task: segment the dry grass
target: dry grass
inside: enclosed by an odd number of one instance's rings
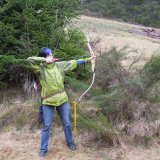
[[[160,158],[159,146],[155,146],[148,149],[145,149],[139,146],[132,146],[128,145],[126,151],[125,151],[121,148],[117,147],[105,148],[98,148],[101,144],[99,143],[103,143],[101,140],[101,142],[93,138],[95,136],[88,132],[83,133],[79,133],[78,137],[77,138],[77,144],[78,150],[76,151],[70,151],[66,146],[64,137],[63,132],[61,127],[57,127],[55,128],[54,129],[54,135],[50,137],[49,151],[46,156],[44,160],[76,160],[74,159],[81,160],[136,160],[159,160]],[[12,131],[3,133],[0,134],[1,141],[0,146],[0,160],[29,160],[33,159],[34,160],[38,160],[37,156],[39,149],[39,140],[40,130],[32,132],[27,130],[29,129],[27,128],[22,129],[24,130],[17,131],[13,128],[12,127]],[[53,133],[53,128],[52,131]]]
[[[132,52],[132,56],[140,56],[148,58],[149,57],[154,53],[158,51],[160,51],[160,39],[156,39],[140,35],[136,35],[131,33],[129,33],[129,30],[134,27],[140,27],[137,25],[135,25],[116,21],[99,18],[83,16],[81,16],[77,23],[87,35],[89,35],[91,41],[95,41],[99,40],[99,46],[96,46],[96,50],[100,51],[99,52],[110,49],[112,46],[116,46],[120,49],[127,45],[127,47],[128,45],[130,50],[137,50],[136,52]],[[142,26],[141,26],[141,28],[147,28]]]
[[[106,143],[105,139],[100,136],[96,136],[94,132],[90,132],[78,126],[78,133],[76,141],[78,150],[74,152],[71,151],[67,148],[62,127],[56,113],[53,121],[53,125],[51,129],[51,134],[49,146],[49,151],[44,159],[49,160],[76,160],[74,159],[81,160],[139,160],[159,160],[160,156],[160,153],[158,149],[159,145],[157,142],[157,149],[154,144],[150,149],[145,149],[139,146],[139,147],[127,144],[127,148],[125,150],[121,147],[116,146],[112,147],[108,147]],[[40,135],[40,129],[38,129],[38,124],[36,124],[34,117],[31,116],[30,122],[28,122],[18,131],[15,126],[11,125],[5,126],[5,130],[0,133],[0,137],[1,141],[0,146],[0,160],[29,160],[33,159],[34,160],[38,159],[37,155],[39,151]],[[11,108],[20,112],[23,112],[29,117],[28,113],[35,114],[32,112],[34,103],[30,100],[31,101],[24,101],[20,101],[20,98],[15,99],[9,109]],[[93,112],[93,106],[89,105],[91,106],[87,108],[87,112]],[[32,129],[33,124],[35,125],[34,129]]]

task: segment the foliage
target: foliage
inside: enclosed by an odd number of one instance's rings
[[[109,122],[104,114],[100,112],[96,117],[90,117],[92,116],[85,113],[81,112],[79,114],[80,117],[79,118],[80,121],[83,125],[84,126],[88,127],[90,130],[95,131],[98,133],[102,134],[110,146],[111,145],[123,145],[121,134],[117,129],[113,128],[113,127]]]
[[[142,68],[138,68],[137,67],[135,71],[134,64],[136,67],[137,60],[133,60],[129,66],[124,67],[123,62],[131,59],[127,59],[128,49],[125,47],[119,50],[114,46],[111,50],[107,51],[99,56],[97,61],[96,68],[96,79],[95,84],[96,88],[91,90],[86,94],[84,98],[87,97],[85,102],[78,103],[78,122],[81,126],[86,128],[99,135],[103,135],[103,141],[109,145],[119,145],[124,146],[123,141],[124,143],[123,136],[124,134],[132,137],[139,143],[144,142],[146,137],[151,137],[159,134],[159,127],[160,123],[159,118],[160,112],[159,108],[160,98],[159,90],[160,84],[159,73],[160,69],[159,64],[159,55],[154,56],[150,58],[146,64]],[[73,92],[79,92],[87,87],[84,83],[69,78],[67,81]],[[149,141],[145,142],[149,144]]]
[[[0,41],[2,46],[0,54],[10,55],[14,55],[18,58],[25,58],[36,54],[39,49],[44,46],[48,46],[54,50],[59,48],[60,43],[65,42],[64,39],[66,36],[66,32],[65,34],[64,29],[67,24],[65,18],[72,18],[77,15],[76,11],[78,8],[79,1],[70,0],[68,1],[64,0],[60,1],[56,0],[44,0],[40,1],[36,0],[18,0],[14,1],[10,0],[4,0],[0,2],[1,5],[0,14],[1,23],[0,21],[0,32],[1,30]]]
[[[123,131],[128,134],[134,137],[139,137],[151,135],[158,133],[159,116],[160,112],[159,107],[160,99],[159,95],[160,79],[160,67],[159,54],[150,58],[143,68],[139,69],[133,70],[133,64],[131,68],[123,65],[123,60],[127,61],[127,56],[128,52],[125,48],[118,50],[114,47],[105,53],[100,55],[98,59],[97,66],[96,83],[103,91],[103,93],[99,94],[93,98],[94,102],[108,119],[109,123],[118,127]],[[146,126],[147,130],[143,127],[138,126]],[[123,124],[123,127],[120,127],[121,124]],[[135,60],[132,64],[137,62]]]
[[[33,74],[28,71],[26,66],[25,59],[30,56],[37,56],[40,48],[46,46],[52,49],[56,57],[60,58],[64,58],[64,60],[74,59],[78,59],[79,56],[83,57],[86,53],[84,46],[85,46],[84,34],[76,29],[72,29],[68,27],[69,25],[66,18],[70,19],[75,17],[79,14],[77,10],[79,9],[80,0],[75,1],[73,0],[64,0],[60,1],[56,0],[45,0],[40,1],[36,0],[18,0],[14,1],[10,0],[4,0],[0,2],[1,7],[0,10],[0,40],[1,44],[0,57],[0,78],[1,84],[5,85],[9,82],[18,82],[25,78],[23,73]],[[82,79],[86,77],[85,70],[81,65],[76,71],[72,73],[68,73],[70,76]],[[21,75],[20,78],[16,75]]]
[[[24,75],[25,75],[30,72],[31,74],[30,70],[27,69],[27,66],[29,69],[29,66],[25,59],[15,59],[13,55],[8,56],[0,55],[0,80],[2,85],[0,85],[0,89],[2,89],[6,87],[9,82],[22,82],[23,80]]]
[[[21,105],[22,106],[18,105],[15,105],[14,103],[14,105],[7,109],[4,113],[0,115],[0,132],[6,129],[8,125],[9,126],[13,126],[12,127],[14,126],[17,130],[21,130],[25,125],[29,125],[30,130],[31,129],[34,128],[38,128],[38,123],[35,118],[36,110],[36,108],[31,108],[32,106],[27,105],[29,104],[25,104],[25,106]]]
[[[143,80],[143,83],[147,86],[154,85],[152,84],[156,83],[160,81],[160,57],[159,55],[155,55],[151,57],[149,61],[148,61],[140,72],[140,74]]]
[[[127,53],[126,52],[126,47],[125,47],[118,51],[116,48],[117,47],[112,47],[111,50],[108,51],[100,56],[98,62],[100,62],[97,66],[97,84],[101,86],[103,89],[104,90],[106,91],[110,88],[106,88],[111,85],[113,89],[113,87],[115,87],[117,81],[120,83],[118,84],[122,84],[124,80],[122,76],[121,77],[122,73],[124,76],[126,73],[125,69],[124,68],[121,64],[120,61],[125,59],[127,57],[125,57]]]
[[[63,58],[70,59],[74,57],[75,58],[79,58],[81,55],[81,57],[85,55],[86,55],[86,53],[84,49],[85,43],[84,38],[85,38],[84,34],[77,29],[70,29],[66,34],[66,36],[62,35],[64,36],[64,39],[60,41],[59,47],[60,48],[56,49],[55,54],[57,57]]]
[[[102,97],[108,101],[108,99],[117,102],[117,99],[123,99],[124,94],[126,94],[125,100],[127,97],[131,97],[129,99],[131,100],[133,96],[139,97],[138,96],[140,95],[147,89],[151,86],[155,84],[159,83],[160,77],[160,71],[159,73],[160,65],[159,66],[160,62],[159,56],[158,54],[150,58],[149,60],[142,69],[136,70],[133,73],[133,68],[129,66],[128,68],[123,66],[122,61],[127,61],[127,57],[126,56],[128,53],[127,48],[125,47],[119,50],[118,51],[115,46],[112,49],[103,54],[98,58],[97,69],[97,75],[96,84],[103,89],[104,93]],[[137,63],[137,60],[131,63],[132,64]]]
[[[86,3],[84,3],[84,8],[87,9],[88,9],[94,12],[97,12],[97,15],[110,18],[122,19],[125,21],[137,23],[142,24],[148,26],[156,27],[160,27],[160,11],[159,13],[160,7],[160,1],[158,0],[152,0],[154,1],[146,0],[103,0],[95,0],[93,1],[86,1]]]
[[[78,125],[85,127],[95,133],[103,136],[103,141],[109,145],[124,145],[123,134],[128,135],[133,137],[139,142],[145,141],[145,137],[151,136],[159,134],[159,127],[158,129],[160,123],[159,118],[160,113],[159,106],[160,101],[159,86],[160,88],[159,77],[156,75],[159,75],[159,55],[157,55],[148,60],[146,64],[142,69],[138,70],[134,70],[133,69],[131,73],[131,67],[123,67],[123,60],[127,61],[127,48],[123,48],[119,50],[115,47],[105,53],[100,55],[97,62],[96,66],[96,88],[91,90],[85,95],[86,101],[79,102],[77,110],[78,114]],[[25,112],[20,112],[20,114],[13,112],[7,112],[0,117],[0,121],[6,125],[8,125],[11,121],[15,121],[18,129],[26,124],[27,118],[23,121],[22,118],[28,116]],[[69,93],[69,98],[72,99],[77,97],[78,93],[84,91],[88,86],[83,82],[81,82],[70,77],[66,77],[67,87],[67,92],[70,92],[75,95],[71,97]],[[156,77],[153,80],[152,77]],[[14,114],[16,117],[15,119]]]

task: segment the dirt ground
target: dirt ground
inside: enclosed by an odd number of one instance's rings
[[[60,127],[56,127],[52,133],[50,138],[49,149],[48,153],[44,159],[47,160],[160,160],[160,146],[156,146],[146,149],[139,146],[138,147],[132,146],[127,146],[127,150],[124,151],[121,147],[110,147],[106,148],[104,147],[97,149],[97,142],[92,141],[94,142],[89,143],[88,139],[92,139],[90,135],[86,133],[86,135],[79,134],[77,137],[77,150],[75,151],[70,151],[66,145],[64,137],[62,128]],[[1,143],[0,144],[0,160],[36,160],[39,158],[37,157],[39,150],[40,134],[40,130],[38,130],[33,132],[29,131],[26,129],[19,131],[12,129],[12,131],[8,132],[1,133],[0,136]]]

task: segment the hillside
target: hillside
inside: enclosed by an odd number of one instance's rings
[[[146,26],[150,26],[159,28],[160,26],[160,1],[158,0],[134,0],[84,0],[82,4],[82,7],[92,12],[91,15],[102,17],[118,19],[128,22],[130,22],[138,24],[142,24]],[[85,10],[86,11],[84,11],[87,15],[89,12]]]
[[[45,159],[48,160],[160,160],[160,143],[157,137],[152,141],[147,141],[150,137],[145,136],[146,140],[143,144],[139,144],[132,142],[126,135],[126,148],[118,145],[108,145],[106,136],[104,137],[96,132],[93,132],[87,129],[80,123],[80,119],[78,119],[78,134],[76,144],[77,142],[77,151],[72,152],[66,147],[63,130],[56,112],[54,118],[54,122],[51,131],[51,135],[49,147],[50,149]],[[1,141],[0,146],[0,160],[36,160],[39,148],[40,134],[40,127],[35,119],[35,115],[37,107],[33,98],[29,99],[22,90],[14,87],[3,95],[3,99],[0,100],[0,114],[1,112],[0,121],[0,137]],[[144,64],[149,57],[156,52],[160,52],[160,39],[156,39],[141,35],[133,34],[128,31],[132,28],[142,28],[142,26],[134,25],[105,19],[83,16],[77,21],[78,26],[87,34],[94,45],[94,49],[97,55],[109,49],[114,45],[119,49],[127,45],[129,46],[128,50],[132,50],[128,55],[133,59],[136,57],[142,56],[142,63]],[[93,115],[99,108],[95,106],[91,103],[92,99],[88,96],[82,103],[78,104],[78,107]],[[79,91],[75,91],[71,90],[72,94],[76,97],[80,95]],[[73,111],[71,108],[71,119],[73,125]],[[5,124],[3,129],[1,121]],[[131,61],[126,61],[127,65]],[[132,121],[130,121],[128,125],[131,125]],[[93,93],[88,92],[89,95]],[[81,107],[85,106],[85,108]]]
[[[151,57],[151,55],[155,54],[159,52],[160,52],[160,39],[157,39],[146,36],[133,33],[131,33],[131,30],[135,28],[139,29],[141,28],[145,29],[149,29],[151,28],[131,24],[122,22],[100,18],[91,17],[85,16],[81,16],[81,17],[77,22],[77,23],[84,32],[90,37],[90,41],[95,45],[95,51],[97,55],[102,52],[104,52],[110,49],[112,47],[116,45],[117,49],[121,49],[126,46],[128,47],[129,54],[128,55],[131,59],[127,61],[124,61],[124,65],[128,65],[132,63],[132,61],[138,57],[142,58],[141,59],[138,64],[145,64],[147,59]]]
[[[127,45],[131,50],[136,50],[136,52],[134,52],[135,55],[145,57],[145,58],[150,57],[153,53],[158,52],[160,51],[160,39],[156,39],[149,37],[141,35],[130,33],[131,28],[148,28],[146,27],[140,26],[122,22],[100,18],[91,17],[85,16],[81,16],[79,20],[77,22],[78,24],[85,33],[89,35],[91,41],[99,42],[99,48],[96,49],[100,51],[105,51],[113,46],[117,46],[118,48],[122,48]]]

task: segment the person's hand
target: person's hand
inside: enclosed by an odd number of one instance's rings
[[[96,56],[92,56],[90,57],[91,61],[96,61]]]
[[[54,58],[52,57],[46,57],[46,63],[50,63],[54,62]]]

